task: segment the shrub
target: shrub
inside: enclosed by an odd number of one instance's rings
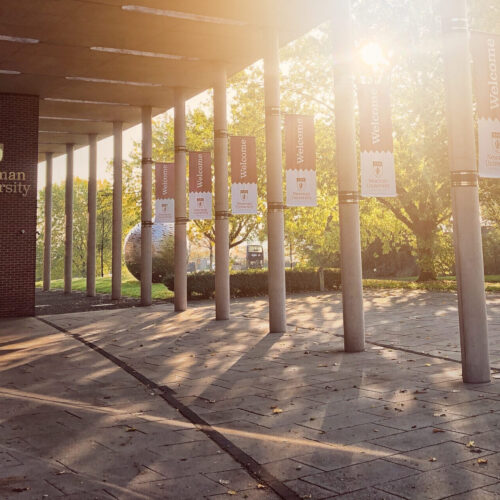
[[[230,289],[231,297],[247,297],[267,295],[268,291],[268,274],[267,269],[256,269],[252,270],[238,271],[230,273]],[[289,269],[285,271],[287,292],[295,293],[320,290],[320,270],[316,268],[305,268],[301,269]],[[189,274],[187,278],[187,289],[189,298],[213,298],[215,290],[215,273],[208,271]],[[340,288],[340,271],[336,269],[323,269],[325,290],[334,290]],[[164,280],[165,286],[174,291],[174,278],[170,277]]]

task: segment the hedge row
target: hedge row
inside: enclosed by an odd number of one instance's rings
[[[286,269],[286,286],[287,292],[320,291],[320,274],[323,273],[325,290],[334,290],[339,288],[341,283],[339,269],[315,269],[308,268],[304,269]],[[235,271],[230,274],[230,289],[231,297],[248,297],[264,295],[268,294],[268,271],[257,270]],[[187,275],[187,289],[189,298],[213,298],[215,290],[215,272],[200,272]],[[175,278],[171,277],[164,280],[165,286],[173,291]]]

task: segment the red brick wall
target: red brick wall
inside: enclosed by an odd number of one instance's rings
[[[38,141],[39,101],[37,96],[0,94],[0,144],[3,144],[3,158],[0,164],[0,317],[30,316],[35,314],[35,296],[36,218]],[[18,191],[21,185],[30,185],[27,195],[7,191]],[[1,177],[5,175],[16,178],[9,180]],[[22,180],[23,172],[26,180]]]

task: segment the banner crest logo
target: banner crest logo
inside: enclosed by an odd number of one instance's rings
[[[500,154],[500,132],[492,132],[492,142],[493,148],[497,154]]]
[[[373,167],[375,176],[379,178],[383,176],[383,162],[378,161],[374,161],[373,163]]]

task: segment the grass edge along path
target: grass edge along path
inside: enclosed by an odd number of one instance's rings
[[[436,281],[424,282],[418,282],[414,280],[404,279],[363,279],[363,287],[366,289],[398,289],[421,290],[444,292],[456,292],[456,282],[454,277],[445,277]],[[122,281],[122,293],[123,297],[140,298],[140,282],[133,277],[127,276]],[[152,290],[153,298],[161,300],[168,299],[173,297],[173,293],[162,284],[153,284]],[[106,294],[111,294],[111,276],[105,276],[96,278],[96,289],[97,293]],[[486,283],[485,288],[487,292],[500,293],[500,276],[486,276]],[[86,282],[85,278],[73,278],[72,283],[73,290],[85,292],[86,288]],[[64,289],[64,281],[61,279],[51,281],[51,289]],[[42,289],[42,281],[38,281],[35,286]]]
[[[122,281],[122,297],[140,298],[141,294],[140,282],[132,277],[125,277]],[[152,296],[155,301],[157,299],[162,300],[171,298],[175,295],[162,284],[152,284]],[[111,294],[111,276],[105,276],[96,278],[96,292],[100,294]],[[72,278],[72,290],[76,291],[85,292],[86,290],[86,278]],[[64,279],[51,280],[51,289],[64,289]],[[42,288],[43,281],[36,282],[36,288]]]

